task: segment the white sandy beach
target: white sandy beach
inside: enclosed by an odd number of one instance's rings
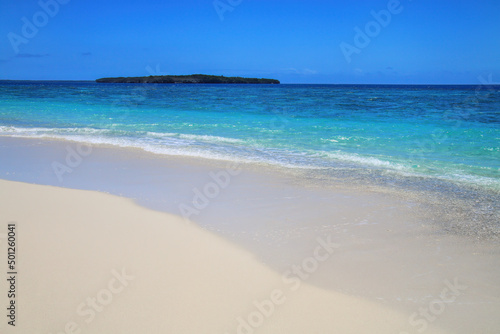
[[[0,174],[8,180],[0,181],[0,242],[1,270],[7,274],[7,226],[11,221],[17,224],[16,328],[7,325],[8,317],[0,325],[0,333],[310,333],[498,333],[500,258],[495,240],[477,240],[447,232],[433,221],[434,211],[415,210],[416,198],[401,198],[388,193],[303,184],[298,177],[243,165],[241,171],[191,222],[168,212],[179,213],[180,204],[192,202],[194,191],[213,181],[211,174],[226,170],[223,165],[187,159],[161,157],[135,150],[96,145],[89,156],[60,184],[51,167],[52,161],[60,161],[73,142],[1,138],[0,153],[4,160]],[[0,303],[7,305],[8,282],[2,279]],[[30,184],[25,182],[59,184],[67,188]],[[74,190],[82,187],[102,191]]]
[[[254,258],[252,254],[178,217],[142,208],[127,199],[97,192],[66,189],[6,181],[0,181],[0,211],[2,215],[2,231],[6,230],[7,222],[16,222],[18,229],[19,292],[16,327],[8,326],[3,320],[0,327],[2,333],[396,333],[409,329],[408,316],[377,304],[343,294],[314,287],[293,274],[288,276],[295,283],[283,282],[283,276],[269,269]],[[330,262],[335,256],[320,248],[316,255]],[[430,326],[425,333],[445,333]],[[6,246],[3,239],[1,248],[4,253]],[[311,249],[311,259],[315,254],[315,249]],[[0,288],[6,290],[6,281]],[[261,312],[254,303],[260,304]]]

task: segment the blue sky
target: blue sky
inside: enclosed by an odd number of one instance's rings
[[[141,76],[153,74],[190,74],[197,73],[277,78],[284,83],[447,83],[462,83],[479,84],[478,76],[492,76],[494,82],[500,81],[500,0],[401,0],[398,5],[396,0],[295,1],[261,0],[143,0],[139,1],[123,0],[90,1],[74,0],[0,0],[0,79],[67,80],[89,80],[109,76]],[[381,24],[374,19],[373,13],[381,13]]]

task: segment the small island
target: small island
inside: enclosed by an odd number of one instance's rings
[[[275,79],[256,78],[230,77],[209,75],[197,74],[191,75],[168,75],[154,76],[132,77],[123,77],[101,78],[95,81],[99,83],[150,83],[173,84],[181,83],[188,84],[280,84],[280,81]]]

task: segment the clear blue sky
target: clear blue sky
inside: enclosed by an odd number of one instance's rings
[[[0,0],[0,79],[90,80],[107,76],[141,76],[153,74],[189,74],[198,73],[276,78],[285,83],[479,83],[478,76],[488,77],[491,73],[494,82],[500,82],[500,0],[402,0],[387,24],[373,24],[372,11],[386,10],[391,0],[302,0],[219,0],[230,9],[218,14],[213,0],[143,0],[139,1],[123,0],[62,0],[56,13],[54,5],[48,7],[54,16],[46,15],[37,0]],[[369,45],[362,39],[355,43],[355,26],[364,32],[367,24],[371,28]],[[340,45],[357,47],[347,61]],[[26,27],[24,17],[32,24],[35,18],[39,26],[36,33]],[[48,4],[58,0],[41,1]]]

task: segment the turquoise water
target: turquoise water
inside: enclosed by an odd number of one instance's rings
[[[390,178],[407,177],[443,180],[500,191],[500,88],[479,86],[360,86],[316,85],[172,85],[98,84],[91,82],[0,82],[0,136],[65,138],[90,143],[105,143],[128,147],[137,147],[160,154],[203,157],[213,159],[257,162],[292,168],[333,171],[348,171],[352,173],[383,175]]]

